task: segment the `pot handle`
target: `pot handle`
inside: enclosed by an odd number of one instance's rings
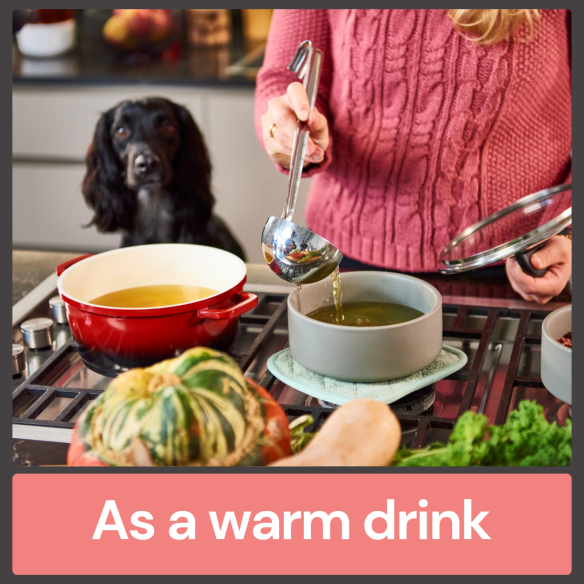
[[[219,319],[227,319],[237,317],[250,310],[258,305],[258,296],[254,294],[244,292],[240,292],[238,295],[240,302],[228,308],[222,309],[217,309],[210,307],[204,308],[199,311],[199,316],[202,318]]]
[[[72,259],[62,263],[57,266],[56,269],[57,276],[60,276],[66,269],[82,260],[92,256],[94,254],[86,254]]]

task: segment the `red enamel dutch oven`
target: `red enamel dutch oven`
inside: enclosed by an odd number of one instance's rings
[[[232,346],[238,333],[240,316],[258,305],[258,296],[242,291],[246,280],[246,264],[233,254],[211,247],[187,244],[154,244],[119,249],[95,255],[80,257],[57,266],[58,291],[65,304],[72,336],[83,360],[91,369],[110,376],[132,367],[143,367],[177,355],[190,347],[205,346],[228,351]],[[123,309],[92,304],[91,300],[112,292],[129,288],[164,284],[195,285],[217,290],[217,294],[194,302],[154,308]]]

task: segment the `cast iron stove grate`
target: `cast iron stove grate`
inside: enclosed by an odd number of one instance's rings
[[[400,401],[393,406],[402,426],[402,443],[413,449],[437,440],[446,441],[460,414],[469,410],[484,413],[496,424],[502,424],[520,399],[535,399],[543,406],[547,416],[560,422],[566,418],[565,405],[549,394],[542,384],[539,372],[539,355],[541,339],[541,323],[547,314],[545,310],[450,305],[446,296],[444,302],[444,342],[463,350],[470,359],[463,369],[430,387],[419,391],[427,405],[425,411],[414,413]],[[85,407],[103,391],[110,380],[86,370],[72,342],[68,327],[59,327],[62,343],[58,349],[41,352],[26,351],[40,363],[33,373],[13,390],[13,423],[21,427],[70,430]],[[333,411],[277,380],[267,369],[266,363],[269,356],[287,346],[286,294],[261,294],[258,306],[241,318],[241,332],[232,354],[246,375],[263,385],[282,406],[290,420],[305,414],[311,414],[315,421],[306,431],[315,431]]]

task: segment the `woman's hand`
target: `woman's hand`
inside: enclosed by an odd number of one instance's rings
[[[562,236],[554,236],[547,241],[542,249],[531,256],[531,262],[534,268],[539,269],[547,268],[545,275],[540,278],[535,278],[523,272],[516,259],[512,258],[506,261],[506,271],[512,288],[526,300],[544,304],[554,297],[561,293],[570,278],[572,269],[572,241]]]
[[[285,168],[289,168],[294,135],[296,128],[297,118],[303,121],[308,121],[310,135],[307,145],[303,166],[321,163],[329,144],[329,133],[327,119],[315,109],[309,112],[309,102],[304,86],[297,81],[288,86],[286,94],[272,99],[268,103],[268,109],[261,118],[264,144],[267,152],[271,159]]]

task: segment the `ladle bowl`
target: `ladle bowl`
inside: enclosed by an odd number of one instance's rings
[[[337,268],[343,257],[342,253],[327,240],[308,229],[285,219],[272,216],[266,222],[262,235],[262,249],[266,263],[274,273],[284,280],[299,285],[318,282],[329,275]]]

